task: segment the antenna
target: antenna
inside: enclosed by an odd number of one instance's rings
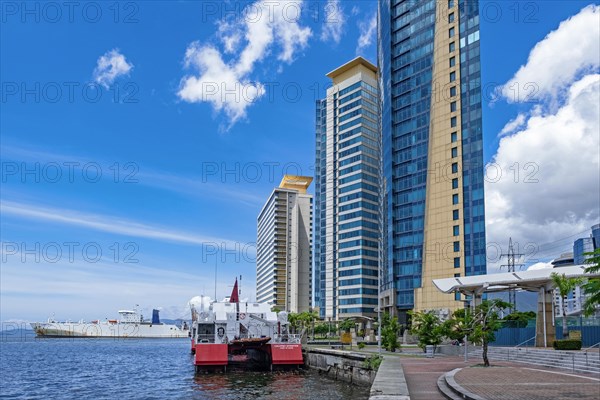
[[[515,273],[515,266],[517,265],[522,268],[523,264],[515,264],[515,257],[520,257],[525,254],[519,253],[515,253],[513,246],[512,239],[510,236],[509,241],[508,253],[502,254],[501,253],[500,257],[507,257],[507,264],[500,265],[502,267],[507,267],[509,273]],[[509,288],[509,303],[513,306],[513,310],[516,310],[516,294],[514,288]]]
[[[215,279],[214,296],[214,300],[216,303],[217,299],[217,262],[218,260],[216,254],[215,257]]]

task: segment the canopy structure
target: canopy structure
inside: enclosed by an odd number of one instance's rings
[[[445,293],[452,293],[457,291],[469,295],[475,293],[505,291],[509,289],[520,289],[530,291],[537,291],[542,287],[547,286],[551,281],[550,275],[553,273],[565,274],[566,277],[589,277],[600,276],[600,274],[586,274],[583,269],[587,266],[581,265],[573,266],[524,271],[473,276],[451,278],[437,279],[433,280],[434,285],[441,291]]]
[[[567,277],[575,278],[580,277],[600,277],[600,273],[590,274],[584,271],[586,266],[582,265],[505,273],[438,279],[433,280],[434,285],[442,292],[447,293],[459,292],[472,297],[471,307],[475,307],[481,300],[482,293],[505,291],[510,289],[532,291],[538,291],[538,308],[536,324],[536,347],[547,347],[555,338],[555,328],[552,322],[552,304],[554,287],[552,283],[551,274],[556,273],[563,274]]]

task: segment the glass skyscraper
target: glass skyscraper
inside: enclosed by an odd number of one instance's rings
[[[365,59],[359,57],[330,72],[327,76],[332,79],[332,87],[327,90],[327,98],[316,102],[316,184],[315,207],[315,305],[319,307],[320,317],[335,320],[353,316],[364,316],[373,317],[376,313],[378,293],[379,192],[379,174],[380,152],[378,118],[377,68]]]
[[[481,90],[479,31],[479,1],[451,0],[379,0],[378,52],[379,86],[381,101],[381,130],[383,146],[383,168],[386,227],[385,259],[382,285],[385,309],[399,316],[404,323],[407,310],[440,309],[452,310],[462,306],[459,297],[440,293],[432,284],[432,279],[486,273]]]

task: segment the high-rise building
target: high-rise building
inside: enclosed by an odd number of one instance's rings
[[[484,274],[486,270],[480,55],[479,1],[461,0],[380,0],[379,4],[378,45],[379,89],[381,96],[381,125],[383,146],[386,230],[386,250],[382,277],[384,294],[383,304],[391,313],[398,313],[400,322],[405,322],[406,311],[413,309],[455,309],[463,306],[458,295],[441,294],[432,284],[432,279],[445,277]]]
[[[596,249],[600,248],[600,224],[595,224],[597,225],[592,226],[591,231],[592,229],[592,235],[591,233],[594,243],[594,249]]]
[[[575,241],[573,246],[574,262],[575,265],[580,265],[585,264],[586,260],[591,257],[584,254],[585,253],[589,253],[594,251],[594,238],[591,236],[584,238],[580,238]]]
[[[274,189],[259,215],[257,219],[257,271],[256,290],[258,302],[269,302],[280,309],[292,312],[301,312],[308,311],[311,305],[312,289],[312,197],[307,191],[313,177],[285,175],[279,187]]]
[[[352,316],[375,316],[378,299],[378,244],[380,235],[379,228],[379,165],[380,161],[378,117],[377,68],[361,56],[326,74],[332,81],[332,85],[327,91],[327,98],[316,102],[316,137],[315,252],[315,305],[319,307],[320,317],[337,320]]]

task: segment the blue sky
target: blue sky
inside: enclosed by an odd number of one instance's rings
[[[44,8],[44,3],[31,3],[32,13],[25,13],[21,4],[3,5],[0,41],[2,94],[1,104],[2,218],[1,320],[43,319],[55,313],[58,318],[94,318],[137,303],[145,307],[164,307],[169,315],[178,316],[191,296],[214,293],[215,248],[219,248],[217,297],[228,295],[235,276],[242,274],[242,298],[254,299],[256,215],[285,172],[312,175],[314,159],[314,101],[325,94],[326,73],[358,55],[376,61],[375,1],[276,3],[270,14],[240,14],[243,7],[253,2],[145,2],[121,3],[118,10],[102,2],[72,10]],[[550,179],[528,187],[514,180],[492,186],[488,209],[488,241],[504,244],[508,236],[538,245],[539,261],[547,261],[598,219],[598,194],[587,194],[584,202],[566,210],[570,199],[541,208],[524,193],[553,193],[559,185]],[[481,33],[482,77],[485,86],[494,89],[537,67],[529,52],[562,22],[579,13],[590,2],[570,1],[482,2]],[[484,159],[507,168],[514,163],[512,145],[535,142],[535,127],[557,120],[568,101],[568,91],[587,75],[596,85],[599,60],[592,50],[591,60],[583,55],[556,54],[569,59],[540,79],[541,94],[528,103],[511,99],[500,89],[484,99]],[[584,172],[570,190],[588,187],[597,177],[597,147],[589,163],[578,165]],[[586,114],[591,125],[571,124],[581,141],[593,149],[597,114]],[[547,146],[531,144],[545,161],[566,150],[552,139]],[[541,177],[570,173],[563,164],[538,165]],[[213,84],[225,84],[241,82],[228,96],[206,94]],[[572,47],[593,48],[599,37],[573,42]],[[531,152],[515,161],[523,165],[537,160]],[[588,9],[586,23],[598,20],[598,9]],[[597,104],[597,90],[592,85],[591,104]],[[560,46],[560,40],[548,40],[545,47]],[[519,122],[498,136],[512,119]],[[562,36],[577,35],[568,25]],[[577,148],[568,150],[566,154],[582,154]],[[539,222],[524,228],[523,220]]]

